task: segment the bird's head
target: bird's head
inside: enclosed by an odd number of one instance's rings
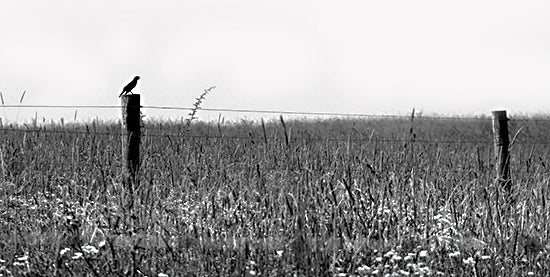
[[[135,80],[137,80],[141,78],[139,76],[135,76],[134,79]]]

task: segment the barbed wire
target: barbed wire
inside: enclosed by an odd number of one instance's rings
[[[291,137],[289,141],[332,141],[362,143],[403,143],[408,144],[412,143],[425,144],[493,144],[494,142],[490,140],[480,139],[457,139],[387,138],[319,137]],[[372,118],[403,118],[409,120],[413,115],[368,114],[358,113],[305,112],[301,111],[269,110],[239,109],[217,108],[202,108],[199,110],[222,112],[251,113],[256,113],[302,115],[329,116],[363,117]],[[27,129],[15,127],[0,127],[0,132],[18,132],[60,134],[93,135],[106,136],[123,136],[122,130],[116,131],[91,131],[87,125],[85,130],[71,129],[73,126],[60,130],[58,126],[48,127],[45,126],[30,128],[26,125]],[[264,141],[282,140],[279,137],[253,136],[212,135],[181,133],[152,133],[145,130],[141,136],[145,138],[180,138],[237,140]],[[76,108],[105,109],[115,108],[120,109],[121,105],[0,105],[0,107],[9,108]],[[447,120],[475,120],[492,121],[490,117],[437,116],[414,115],[414,120],[428,119]],[[178,110],[192,110],[194,107],[158,106],[141,106],[142,108],[147,109]],[[550,145],[550,139],[547,141],[540,140],[532,141],[515,141],[516,144],[529,145]],[[526,121],[546,121],[550,122],[550,119],[528,118],[509,119],[516,122]]]
[[[273,114],[288,115],[301,115],[324,116],[358,117],[373,118],[401,118],[410,119],[412,114],[401,115],[389,114],[348,113],[332,112],[317,112],[299,111],[277,110],[249,109],[217,108],[201,108],[198,110],[205,111],[225,112],[244,113]],[[121,105],[0,105],[3,108],[35,108],[86,109],[120,109]],[[430,119],[453,120],[473,120],[490,121],[493,119],[489,116],[445,116],[429,115],[415,114],[414,119]],[[140,106],[144,109],[171,110],[181,110],[186,111],[193,110],[195,107],[162,106]],[[532,119],[520,117],[515,120],[513,117],[508,120],[515,121],[546,121],[550,122],[550,118],[546,119],[534,118]]]

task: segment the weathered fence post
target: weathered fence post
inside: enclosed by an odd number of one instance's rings
[[[505,111],[492,111],[493,119],[493,125],[494,143],[496,159],[497,178],[497,182],[507,190],[511,190],[510,168],[509,145],[508,119]]]
[[[131,193],[133,192],[133,187],[136,181],[137,172],[139,168],[139,158],[140,156],[139,151],[141,130],[140,107],[140,94],[133,94],[131,95],[125,95],[121,97],[122,107],[122,149],[123,177]]]

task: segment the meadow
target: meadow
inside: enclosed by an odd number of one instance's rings
[[[448,276],[544,276],[550,274],[550,208],[549,203],[550,117],[513,118],[510,122],[511,137],[517,134],[511,149],[512,190],[507,190],[495,182],[494,153],[490,118],[444,118],[419,116],[412,121],[406,117],[361,119],[351,118],[272,120],[265,123],[248,121],[207,123],[196,121],[188,129],[183,121],[143,121],[140,178],[132,193],[122,182],[120,125],[115,122],[7,127],[0,130],[0,276]]]

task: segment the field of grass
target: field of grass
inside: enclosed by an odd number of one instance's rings
[[[133,194],[121,182],[121,140],[119,124],[93,122],[89,124],[0,130],[0,276],[307,276],[544,276],[550,273],[550,207],[549,202],[550,120],[510,120],[511,137],[522,128],[511,148],[512,188],[509,192],[495,183],[494,155],[490,119],[443,119],[418,117],[413,123],[407,118],[302,120],[272,121],[261,124],[250,122],[208,124],[197,122],[188,131],[182,122],[144,122],[140,175]]]

